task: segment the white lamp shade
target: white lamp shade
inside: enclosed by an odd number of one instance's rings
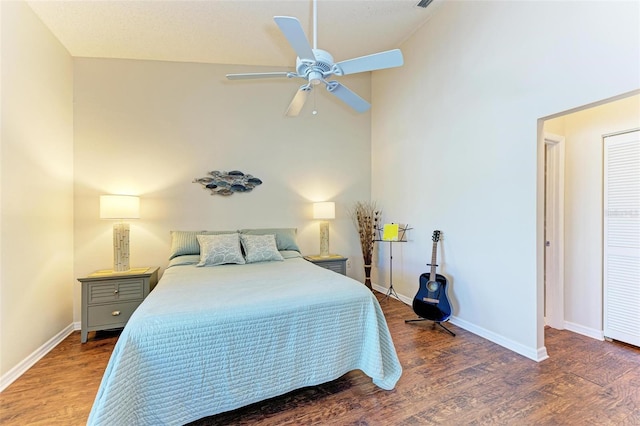
[[[335,219],[335,202],[318,202],[313,204],[313,215],[314,219]]]
[[[100,219],[135,219],[140,218],[140,202],[139,197],[135,196],[121,195],[102,195],[100,198]]]

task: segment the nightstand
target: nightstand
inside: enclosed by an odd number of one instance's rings
[[[332,254],[327,257],[324,257],[317,255],[304,256],[304,259],[326,269],[328,269],[346,276],[346,263],[348,258],[338,255]]]
[[[81,327],[81,343],[87,342],[88,331],[94,331],[124,327],[131,315],[158,282],[158,267],[145,267],[132,269],[125,272],[115,272],[111,270],[105,270],[97,271],[83,278],[78,278],[82,286]]]

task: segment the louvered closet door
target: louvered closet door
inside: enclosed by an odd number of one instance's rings
[[[604,138],[604,260],[603,264],[604,280],[604,335],[609,338],[640,346],[640,131],[634,131]]]

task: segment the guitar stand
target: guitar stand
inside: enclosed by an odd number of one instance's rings
[[[433,327],[431,328],[435,329],[437,325],[438,326],[439,326],[452,336],[455,337],[456,335],[449,329],[442,324],[442,322],[438,321],[434,321],[433,323]],[[406,320],[405,319],[405,323],[420,322],[425,321],[429,321],[428,319],[422,318],[418,318],[420,319]]]

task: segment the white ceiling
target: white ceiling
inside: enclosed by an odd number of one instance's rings
[[[28,4],[73,56],[84,57],[119,58],[244,65],[295,66],[295,54],[273,20],[276,15],[298,17],[313,48],[313,13],[312,0],[171,0],[27,0]],[[401,43],[426,22],[440,6],[442,0],[437,0],[425,9],[417,6],[418,0],[318,0],[318,47],[330,52],[336,62],[399,47]]]

